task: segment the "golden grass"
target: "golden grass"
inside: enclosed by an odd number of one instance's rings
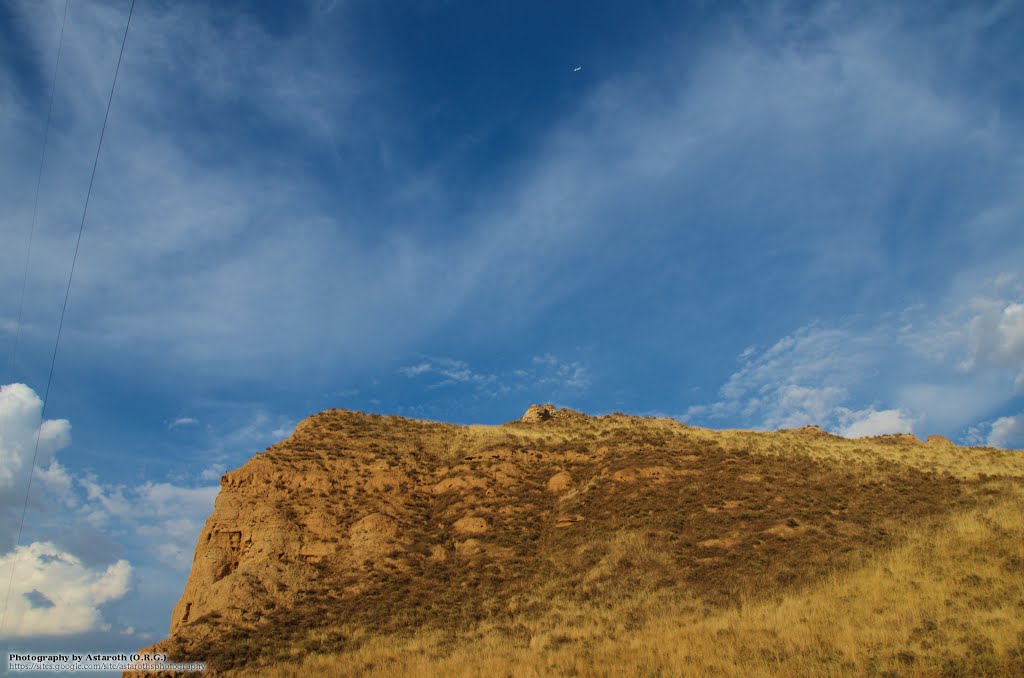
[[[498,625],[486,622],[468,632],[455,634],[437,630],[404,637],[369,637],[352,628],[319,629],[317,635],[349,634],[358,647],[350,652],[328,655],[295,653],[295,661],[235,674],[241,676],[514,676],[572,675],[585,676],[836,676],[859,675],[900,676],[1024,676],[1024,487],[1009,480],[1000,484],[999,495],[974,508],[949,515],[941,524],[924,527],[906,526],[898,531],[899,546],[877,554],[863,567],[827,577],[799,591],[769,590],[733,608],[714,608],[695,599],[646,590],[582,605],[565,597],[551,599],[543,616]],[[663,557],[640,536],[628,533],[618,536],[605,561],[627,556],[634,560]]]
[[[813,437],[799,430],[791,431],[765,432],[687,428],[685,433],[706,440],[714,440],[722,444],[734,444],[755,453],[773,455],[789,455],[796,451],[818,460],[844,463],[876,463],[880,461],[892,462],[927,472],[948,473],[958,478],[971,480],[986,476],[1008,476],[1024,478],[1024,455],[1017,451],[983,447],[964,448],[933,443],[893,444],[886,436],[857,439],[847,439],[828,435]]]
[[[755,453],[775,456],[799,453],[820,461],[839,462],[843,464],[887,461],[926,471],[949,473],[955,477],[970,480],[986,476],[1008,476],[1024,478],[1024,455],[1017,451],[983,447],[966,448],[935,443],[897,444],[886,436],[856,439],[849,439],[828,435],[814,435],[799,429],[766,432],[734,429],[720,430],[689,426],[664,418],[630,418],[611,416],[590,418],[571,427],[534,426],[514,424],[499,426],[472,425],[461,429],[459,443],[466,448],[479,447],[503,440],[511,427],[517,435],[530,441],[546,437],[555,442],[576,438],[581,429],[597,434],[623,428],[624,424],[635,426],[638,420],[644,428],[681,437],[733,446]]]
[[[212,614],[189,623],[165,645],[177,659],[205,660],[232,675],[491,675],[839,676],[1024,675],[1024,453],[962,447],[899,436],[848,440],[813,429],[772,432],[717,431],[686,426],[671,420],[614,415],[591,418],[572,413],[541,423],[467,427],[331,410],[302,423],[294,436],[250,462],[272,479],[281,471],[294,472],[294,487],[282,482],[259,491],[228,488],[254,507],[267,505],[271,491],[308,539],[340,543],[350,524],[374,512],[393,517],[403,538],[389,553],[351,565],[344,550],[308,565],[281,561],[282,571],[307,577],[261,583],[268,590],[288,590],[272,606],[235,605],[258,621],[239,624]],[[456,525],[465,519],[485,520],[489,529],[467,541]],[[555,473],[571,475],[572,485],[559,493],[547,487]],[[396,489],[374,475],[385,468],[398,479]]]

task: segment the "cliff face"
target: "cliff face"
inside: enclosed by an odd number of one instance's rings
[[[928,469],[927,457],[937,449],[955,449],[945,440],[925,444],[913,439],[847,441],[814,428],[772,433],[717,432],[691,428],[670,420],[613,415],[597,418],[546,406],[532,406],[520,421],[494,427],[468,427],[333,410],[303,420],[292,436],[223,476],[214,511],[200,534],[189,579],[171,618],[169,638],[146,650],[169,652],[173,658],[206,661],[218,669],[256,665],[302,651],[345,651],[368,635],[431,627],[467,629],[484,619],[513,619],[543,608],[545,592],[595,598],[626,595],[637,587],[687,590],[711,604],[727,604],[768,584],[790,586],[808,582],[889,542],[884,520],[920,518],[957,504],[964,481]],[[830,448],[842,449],[857,464],[841,466],[819,458]],[[624,539],[643,539],[644,551],[629,559],[616,550]],[[923,463],[898,463],[891,456],[911,448]]]

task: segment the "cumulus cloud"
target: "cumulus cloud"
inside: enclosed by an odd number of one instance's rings
[[[29,386],[14,383],[0,389],[0,510],[3,536],[13,542],[37,433],[39,437],[39,462],[33,481],[34,530],[48,536],[0,556],[0,577],[6,584],[14,567],[15,583],[3,635],[14,637],[53,635],[108,630],[101,609],[105,603],[123,597],[130,590],[133,568],[125,559],[110,563],[110,553],[86,563],[80,556],[89,549],[80,544],[71,550],[53,543],[64,540],[66,530],[91,533],[104,540],[104,533],[130,538],[134,549],[148,552],[163,565],[178,572],[187,572],[201,527],[211,510],[219,485],[187,487],[165,482],[148,482],[135,486],[111,484],[93,473],[72,473],[53,457],[70,442],[70,423],[64,419],[39,422],[43,403]],[[267,436],[269,427],[282,424],[268,415],[252,420],[231,434],[241,442]],[[212,480],[224,467],[213,464],[202,475],[202,480]]]
[[[791,428],[810,424],[835,425],[842,406],[849,395],[849,389],[862,374],[870,370],[877,348],[872,341],[855,341],[848,330],[811,325],[781,339],[766,350],[748,347],[739,356],[740,367],[719,390],[722,399],[709,404],[691,406],[684,417],[688,420],[706,420],[738,419],[743,423],[761,428]]]
[[[970,305],[974,314],[968,326],[968,354],[962,365],[963,369],[972,370],[980,366],[1006,367],[1015,373],[1014,384],[1018,392],[1024,392],[1024,303],[1006,301],[991,299],[977,299]]]
[[[840,417],[849,421],[837,432],[843,437],[854,438],[896,433],[912,433],[914,421],[907,413],[899,409],[880,410],[870,409],[856,412],[850,412]]]
[[[0,538],[1,550],[13,544],[20,520],[33,457],[38,444],[30,505],[37,506],[48,502],[47,491],[58,498],[67,506],[74,506],[76,501],[71,479],[66,470],[55,458],[56,453],[71,443],[71,424],[65,419],[41,421],[43,402],[31,388],[23,384],[16,383],[0,386]]]
[[[5,587],[14,578],[1,637],[20,637],[40,635],[61,635],[108,629],[99,608],[105,603],[123,597],[129,589],[132,569],[127,561],[120,560],[106,567],[93,568],[83,563],[79,558],[47,541],[37,541],[0,556],[0,579]],[[12,542],[18,523],[33,454],[39,441],[34,477],[33,506],[53,510],[54,506],[37,493],[43,488],[59,499],[65,510],[75,509],[80,503],[72,476],[53,456],[71,442],[71,424],[65,419],[40,421],[43,403],[31,388],[23,384],[8,384],[0,388],[0,501],[1,535]]]
[[[1001,448],[1024,449],[1024,414],[1001,417],[993,421],[987,426],[989,430],[986,441],[986,445]]]
[[[784,428],[816,423],[847,437],[895,433],[910,433],[923,426],[926,432],[956,435],[971,425],[975,430],[962,439],[977,442],[986,436],[1005,444],[1015,429],[1010,417],[998,426],[989,422],[993,433],[979,434],[978,422],[1010,401],[1019,390],[1024,367],[1024,306],[1018,298],[977,294],[977,289],[964,300],[951,299],[939,306],[918,305],[874,318],[839,324],[810,323],[766,348],[748,347],[738,357],[739,367],[722,386],[717,401],[691,406],[682,418],[688,421],[729,421],[758,428]],[[1006,275],[995,281],[1006,288]]]
[[[46,468],[36,470],[36,478],[51,492],[67,506],[73,508],[77,506],[79,501],[74,489],[74,481],[72,477],[64,467],[55,460]]]
[[[47,635],[62,635],[109,629],[109,625],[104,621],[100,609],[103,604],[123,597],[130,589],[132,578],[132,568],[126,560],[119,560],[105,568],[90,568],[74,555],[61,550],[49,542],[36,542],[0,557],[0,578],[5,584],[11,580],[12,567],[15,574],[4,625],[0,632],[0,637],[8,638]]]
[[[16,383],[0,386],[0,501],[11,497],[17,483],[25,481],[21,476],[27,473],[38,443],[37,466],[44,467],[49,465],[55,453],[71,443],[71,424],[65,419],[40,421],[43,403],[32,389],[24,384]]]

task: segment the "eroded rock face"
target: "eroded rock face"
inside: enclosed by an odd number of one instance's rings
[[[316,454],[315,441],[323,436],[315,416],[300,423],[291,439],[250,460],[245,466],[224,475],[214,509],[200,535],[189,580],[171,618],[171,636],[186,632],[189,625],[214,613],[219,620],[242,624],[259,622],[266,610],[294,604],[297,592],[317,581],[320,564],[356,572],[387,565],[388,555],[409,545],[400,532],[401,512],[394,509],[403,502],[395,497],[411,484],[407,471],[368,452],[337,456]],[[281,464],[284,450],[293,463]],[[360,502],[345,501],[360,496]]]
[[[304,548],[309,543],[300,526],[289,521],[285,511],[272,503],[266,504],[251,501],[249,493],[232,488],[232,481],[238,482],[237,478],[222,479],[222,490],[215,503],[215,508],[200,536],[191,572],[182,597],[174,609],[170,630],[172,635],[181,630],[183,626],[215,611],[224,618],[241,621],[269,600],[279,604],[288,604],[289,596],[284,592],[268,591],[252,584],[253,578],[260,580],[276,579],[284,575],[286,569],[282,564],[286,558],[290,561],[285,579],[295,581],[309,574],[302,565],[309,552]],[[252,487],[263,485],[251,477],[242,482],[252,482]],[[275,478],[274,483],[286,482]],[[244,605],[237,605],[242,601],[249,601]]]

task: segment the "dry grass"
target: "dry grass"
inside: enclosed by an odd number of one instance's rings
[[[288,519],[305,524],[327,507],[343,527],[374,511],[397,519],[405,546],[356,570],[325,558],[288,607],[262,610],[258,625],[229,625],[214,617],[185,626],[189,636],[172,656],[199,659],[237,675],[455,675],[878,676],[1024,675],[1024,454],[891,438],[845,440],[811,429],[767,433],[697,429],[666,420],[617,416],[465,427],[333,411],[319,415],[295,437],[260,456],[278,468],[301,469],[303,482],[317,484],[318,468],[331,483],[322,493],[292,492]],[[367,491],[368,470],[385,460],[403,479],[400,490]],[[467,516],[484,518],[489,528],[470,544],[454,525]],[[558,494],[545,490],[555,473],[569,473],[572,485]]]
[[[715,609],[698,600],[647,592],[591,605],[555,599],[543,616],[509,625],[483,624],[467,633],[455,635],[436,630],[405,637],[364,638],[357,650],[332,656],[309,655],[297,663],[266,667],[241,676],[359,675],[534,676],[548,675],[799,676],[889,675],[898,676],[1024,676],[1024,496],[1019,485],[1004,486],[1005,496],[986,505],[954,514],[938,528],[904,530],[899,536],[902,545],[873,557],[868,564],[851,572],[834,575],[799,591],[770,590],[731,609]],[[613,557],[660,558],[660,553],[632,534],[618,538]],[[334,629],[317,631],[323,636],[351,630]]]
[[[1007,476],[1024,478],[1024,455],[988,447],[974,447],[968,448],[910,440],[903,436],[884,436],[852,440],[826,434],[817,434],[800,429],[774,432],[759,432],[732,430],[716,431],[708,429],[690,428],[689,433],[707,439],[713,439],[738,445],[760,454],[783,455],[791,454],[795,450],[816,459],[844,464],[888,461],[930,472],[947,473],[962,479],[975,479],[991,476]]]

